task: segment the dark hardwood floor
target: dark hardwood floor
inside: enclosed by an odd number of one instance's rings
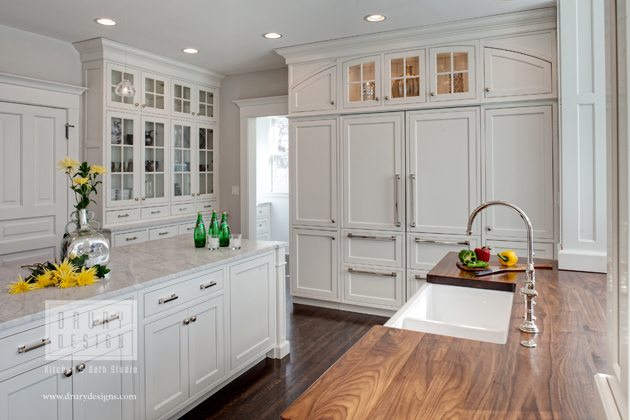
[[[181,418],[188,420],[212,419],[241,419],[245,420],[268,419],[278,419],[283,410],[300,395],[374,325],[385,323],[388,318],[294,304],[289,301],[287,305],[288,318],[287,332],[291,347],[290,355],[281,360],[265,359]]]

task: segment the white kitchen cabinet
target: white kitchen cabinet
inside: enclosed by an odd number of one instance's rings
[[[146,418],[153,419],[162,416],[188,400],[208,390],[225,378],[224,347],[223,296],[219,295],[211,299],[162,318],[145,325]]]
[[[292,224],[302,226],[336,227],[338,223],[338,213],[337,202],[338,186],[337,167],[338,162],[337,119],[331,119],[295,121],[290,122],[291,147],[290,148],[292,213]]]
[[[194,96],[195,90],[195,83],[177,80],[172,80],[172,97],[171,112],[173,116],[188,117],[193,117],[194,109],[195,100]]]
[[[197,116],[197,120],[204,122],[216,122],[218,111],[218,90],[208,86],[197,84],[196,83],[195,90],[196,111],[192,113]]]
[[[123,97],[115,93],[117,85],[124,80],[129,80],[137,89],[139,85],[139,70],[135,68],[112,63],[107,63],[106,68],[106,78],[107,82],[106,89],[107,106],[114,108],[129,110],[135,110],[139,109],[138,91],[134,96]]]
[[[58,361],[46,364],[15,376],[0,383],[0,419],[37,419],[66,420],[72,418],[72,399],[45,399],[44,394],[53,396],[60,395],[64,396],[72,393],[72,366],[70,361]]]
[[[273,274],[275,271],[273,255],[267,255],[245,262],[233,265],[229,269],[229,279],[227,283],[229,302],[229,317],[230,327],[229,346],[230,374],[251,362],[271,348],[275,340],[275,306],[271,304],[275,301],[276,287]]]
[[[126,420],[134,417],[134,400],[124,398],[130,395],[134,395],[133,368],[128,352],[133,344],[132,332],[128,332],[121,335],[110,338],[77,353],[72,356],[72,363],[74,371],[72,377],[72,394],[77,395],[88,395],[119,396],[124,397],[120,399],[113,398],[106,401],[96,399],[76,400],[72,402],[73,408],[73,420]]]
[[[554,112],[553,105],[544,105],[507,108],[489,109],[485,111],[485,194],[484,201],[503,200],[517,205],[529,216],[534,230],[534,239],[552,241],[554,237],[554,131],[553,118]],[[522,220],[512,209],[494,206],[487,209],[483,214],[483,225],[488,239],[507,239],[524,240],[526,236],[525,227]]]
[[[205,123],[198,123],[195,128],[195,152],[197,156],[195,167],[193,169],[193,174],[195,172],[193,193],[196,194],[196,201],[206,203],[210,200],[216,199],[218,195],[217,172],[215,157],[217,153],[218,143],[215,139],[216,125]]]
[[[393,233],[389,232],[350,230],[343,230],[342,235],[343,253],[344,263],[354,264],[371,265],[386,267],[395,267],[402,268],[404,263],[404,234],[399,232]]]
[[[171,153],[173,158],[172,179],[172,201],[192,201],[193,197],[193,187],[194,153],[195,149],[192,136],[193,136],[194,124],[183,120],[172,120],[172,144]]]
[[[140,94],[140,107],[142,112],[153,113],[163,115],[168,115],[169,111],[170,87],[170,80],[167,76],[145,71],[141,71],[142,90]]]
[[[484,86],[485,98],[512,97],[551,94],[553,87],[552,62],[526,54],[502,49],[485,47],[484,52]]]
[[[336,101],[337,79],[337,67],[333,65],[309,76],[292,86],[289,106],[291,113],[326,111],[334,110],[337,108]]]
[[[381,91],[381,72],[380,74],[381,58],[379,54],[374,56],[364,57],[351,60],[344,62],[342,66],[343,76],[344,108],[369,107],[374,107],[382,104]]]
[[[472,99],[476,97],[475,47],[470,45],[454,46],[431,48],[429,49],[430,61],[430,101],[433,102],[468,99]]]
[[[172,114],[184,118],[190,118],[194,117],[197,120],[209,122],[216,122],[217,110],[216,106],[218,97],[218,92],[215,88],[186,81],[172,80]]]
[[[342,117],[342,140],[343,144],[342,159],[343,183],[343,228],[349,228],[404,231],[405,188],[403,131],[404,113],[388,113],[386,114],[364,115],[354,117]]]
[[[338,260],[339,240],[337,231],[310,230],[293,228],[291,240],[291,288],[293,295],[311,298],[316,298],[334,301],[338,299]]]
[[[522,241],[501,241],[487,240],[486,245],[492,248],[492,254],[495,255],[501,251],[510,249],[515,251],[522,262],[526,261],[527,255],[527,243]],[[536,258],[555,259],[555,246],[551,243],[543,243],[534,241],[534,252]]]
[[[404,301],[404,272],[400,269],[365,266],[353,265],[344,265],[343,270],[343,279],[344,289],[343,302],[348,304],[368,306],[384,309],[390,309],[394,310],[400,308]]]
[[[143,115],[141,119],[141,125],[144,135],[139,137],[139,143],[141,143],[141,157],[139,163],[139,170],[141,174],[142,184],[142,205],[150,205],[168,203],[169,199],[169,185],[168,181],[170,161],[169,145],[169,120]],[[164,217],[169,215],[162,210],[159,214],[149,214],[149,216],[155,216]]]
[[[481,242],[479,236],[445,235],[431,235],[407,234],[408,264],[408,268],[415,270],[430,271],[448,252],[458,252],[465,248],[475,249]]]
[[[407,178],[408,192],[407,196],[408,232],[465,234],[468,217],[472,210],[480,204],[480,194],[478,158],[479,154],[479,109],[475,107],[433,111],[416,111],[407,114]]]
[[[105,178],[105,185],[110,187],[106,189],[108,208],[137,206],[141,197],[140,184],[140,166],[141,152],[139,130],[140,117],[136,114],[110,111],[107,114],[107,146],[106,151],[107,155],[106,162],[109,166]]]
[[[398,53],[392,53],[384,55],[384,90],[383,94],[384,98],[384,104],[387,106],[393,106],[401,104],[416,103],[421,103],[426,102],[426,85],[428,80],[426,72],[426,51],[422,49]]]

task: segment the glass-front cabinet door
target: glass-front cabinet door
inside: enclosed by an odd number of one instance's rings
[[[139,72],[135,69],[110,63],[107,66],[107,79],[108,83],[107,90],[107,95],[108,105],[116,108],[133,109],[137,109],[139,106],[139,101],[138,76]],[[116,93],[116,87],[124,80],[128,80],[137,89],[135,95],[125,97],[121,96]]]
[[[434,101],[475,98],[476,94],[475,89],[475,61],[474,54],[475,50],[473,46],[454,46],[452,47],[430,48],[430,75],[431,81],[430,100]]]
[[[165,202],[169,201],[167,178],[166,179],[168,160],[167,161],[168,149],[168,121],[164,119],[148,117],[142,118],[142,126],[144,131],[144,135],[142,143],[142,190],[143,188],[142,200],[143,204],[147,204]]]
[[[144,72],[142,72],[142,86],[141,107],[143,112],[148,112],[168,115],[169,95],[169,81],[167,77],[155,74]]]
[[[198,183],[196,187],[197,196],[204,197],[208,199],[214,199],[216,195],[215,182],[215,147],[218,141],[214,138],[216,131],[216,127],[212,125],[203,125],[199,124],[197,127],[197,140],[196,149],[198,156]]]
[[[400,53],[386,54],[384,62],[385,67],[384,92],[385,105],[392,104],[425,102],[426,98],[425,87],[427,79],[426,75],[425,58],[425,50],[419,50]]]
[[[193,127],[191,123],[178,121],[172,121],[172,159],[173,163],[172,180],[172,199],[178,201],[191,199],[193,195],[192,188],[192,169],[193,145],[191,138]]]
[[[107,122],[108,144],[108,160],[109,166],[107,176],[109,178],[107,196],[109,206],[127,206],[138,202],[140,198],[140,192],[138,186],[138,143],[139,139],[137,133],[138,117],[133,115],[113,112],[107,112]]]
[[[372,56],[353,60],[343,63],[343,70],[344,102],[344,107],[359,107],[376,106],[381,104],[380,91],[380,64],[381,56]]]
[[[212,88],[204,86],[198,86],[196,91],[197,93],[196,97],[197,105],[197,116],[201,119],[205,119],[210,121],[214,121],[216,117],[216,110],[215,106],[217,98],[216,94],[216,90]]]
[[[194,106],[194,100],[193,96],[194,90],[194,84],[192,83],[177,81],[172,81],[172,113],[177,115],[178,114],[184,116],[190,116],[195,115]]]

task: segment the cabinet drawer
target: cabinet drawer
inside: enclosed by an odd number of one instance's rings
[[[37,358],[43,357],[48,349],[57,347],[56,337],[47,336],[45,326],[41,326],[9,336],[0,340],[0,371],[2,371]]]
[[[408,244],[409,252],[409,263],[408,265],[410,269],[430,271],[447,253],[453,251],[457,252],[464,248],[469,248],[474,249],[480,241],[477,237],[438,236],[428,237],[423,236],[409,235],[409,240]]]
[[[144,294],[145,317],[147,317],[187,302],[194,299],[210,294],[223,289],[224,284],[224,269],[196,275],[188,279]]]
[[[105,216],[106,224],[113,224],[126,222],[139,220],[140,216],[140,213],[138,209],[128,209],[126,210],[119,210],[107,211]]]
[[[182,203],[180,204],[175,204],[171,205],[171,215],[174,216],[187,215],[191,215],[195,213],[196,209],[196,207],[194,203]]]
[[[201,202],[197,203],[197,211],[202,212],[202,214],[206,215],[207,214],[211,214],[213,210],[217,212],[217,208],[216,201],[203,201],[205,202]]]
[[[260,233],[268,233],[269,231],[269,221],[267,220],[257,220],[256,223],[256,230],[257,234]]]
[[[114,237],[114,245],[115,247],[144,242],[148,240],[148,233],[146,229],[145,230],[141,230],[130,232],[115,234]]]
[[[193,234],[195,227],[195,223],[191,221],[190,223],[182,223],[178,225],[178,233],[179,235],[188,234]]]
[[[152,219],[166,217],[170,215],[170,209],[168,205],[166,206],[153,207],[145,208],[141,209],[141,219]]]
[[[393,267],[403,267],[403,236],[401,233],[373,232],[366,231],[360,232],[352,232],[344,231],[343,237],[344,249],[344,262],[347,263]]]
[[[488,240],[487,245],[491,247],[493,252],[493,255],[498,253],[503,250],[511,249],[515,251],[519,257],[523,260],[527,258],[527,242],[505,241],[496,241]],[[542,243],[534,241],[534,252],[536,258],[554,259],[554,245],[550,243]]]
[[[344,302],[352,304],[364,304],[370,306],[388,309],[396,309],[402,306],[404,300],[403,291],[403,271],[399,269],[378,268],[374,267],[346,266],[343,271],[344,281]]]
[[[172,226],[167,226],[149,229],[149,240],[153,240],[166,238],[178,235],[178,225],[170,225]]]
[[[406,300],[409,300],[421,287],[427,283],[427,271],[417,270],[409,270],[407,274],[407,287]]]
[[[270,237],[269,232],[258,233],[257,231],[256,239],[258,240],[269,241],[270,239]]]
[[[257,206],[256,210],[256,214],[257,218],[266,218],[270,217],[270,206],[267,204],[263,205],[261,205]]]

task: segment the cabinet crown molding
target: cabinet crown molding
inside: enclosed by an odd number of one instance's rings
[[[383,32],[286,47],[278,48],[273,51],[285,58],[287,64],[330,59],[346,56],[356,56],[428,46],[437,42],[441,44],[469,41],[475,38],[487,38],[524,32],[541,31],[555,29],[557,25],[556,14],[556,6],[525,11],[464,20],[455,22],[434,24],[415,28]]]
[[[49,81],[12,74],[0,72],[0,84],[4,84],[37,89],[74,95],[80,95],[88,89],[84,87]]]
[[[226,75],[200,67],[178,61],[131,46],[104,38],[95,38],[73,43],[73,45],[80,55],[81,62],[85,64],[92,61],[107,60],[116,61],[121,63],[125,62],[131,67],[137,67],[152,68],[158,66],[164,69],[163,72],[177,76],[183,75],[184,78],[193,79],[200,79],[207,83],[210,79],[216,87],[220,86],[221,81]]]

